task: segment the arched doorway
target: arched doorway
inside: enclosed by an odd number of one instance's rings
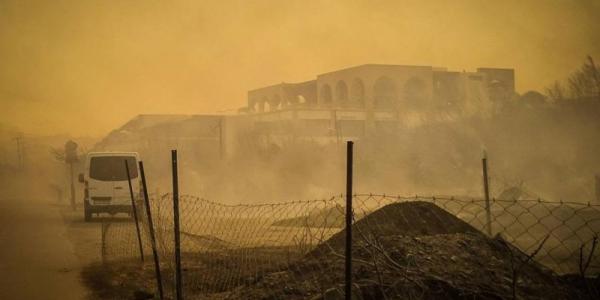
[[[336,102],[342,106],[347,106],[348,104],[348,89],[346,83],[341,80],[337,82],[336,87]]]

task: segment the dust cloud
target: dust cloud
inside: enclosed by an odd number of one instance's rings
[[[94,136],[99,138],[138,114],[231,111],[243,106],[247,90],[283,81],[292,82],[306,80],[317,74],[350,66],[368,63],[444,66],[457,70],[472,69],[479,66],[508,67],[518,69],[517,88],[521,93],[532,89],[541,90],[557,79],[562,79],[588,55],[600,58],[600,40],[598,36],[600,5],[597,1],[498,1],[491,3],[464,0],[445,3],[438,1],[310,1],[226,1],[181,1],[174,3],[155,1],[110,1],[92,2],[70,1],[1,1],[0,6],[0,88],[1,120],[30,133],[49,135],[66,133],[78,136]]]
[[[79,142],[82,157],[89,150],[131,150],[140,151],[159,190],[169,191],[168,150],[179,144],[139,145],[126,149],[93,146],[136,115],[207,113],[234,115],[245,103],[246,91],[283,81],[296,82],[313,78],[315,74],[366,63],[446,66],[452,70],[472,70],[479,66],[509,67],[516,69],[516,102],[530,90],[544,92],[556,80],[567,82],[569,75],[581,65],[587,55],[600,58],[599,22],[600,6],[596,1],[507,1],[483,4],[474,0],[440,4],[436,1],[355,1],[351,3],[289,1],[277,3],[267,1],[218,3],[102,2],[57,1],[53,3],[4,1],[0,5],[0,54],[4,61],[0,73],[0,96],[2,125],[1,160],[3,176],[12,180],[17,172],[37,177],[45,194],[66,195],[69,178],[64,165],[53,156],[53,150],[60,149],[69,138]],[[484,147],[491,158],[492,179],[498,195],[505,187],[518,186],[530,190],[529,196],[557,199],[574,198],[585,201],[594,198],[594,174],[600,170],[598,159],[598,116],[596,107],[563,108],[549,99],[541,109],[520,104],[493,116],[472,116],[445,125],[434,121],[418,129],[399,130],[392,137],[374,135],[357,144],[357,172],[359,189],[407,193],[439,193],[477,195],[481,193],[480,157]],[[262,143],[248,131],[243,150],[224,159],[215,159],[215,153],[193,147],[180,152],[183,160],[183,186],[190,192],[231,202],[265,202],[318,197],[343,190],[344,144],[290,143],[275,146]],[[18,138],[24,143],[24,162],[19,162]]]
[[[137,205],[116,204],[125,188],[109,181],[100,188],[77,182],[77,175],[85,173],[85,158],[91,152],[137,152],[144,163],[152,205],[166,203],[172,190],[171,149],[178,149],[179,183],[182,200],[183,229],[217,220],[224,234],[189,231],[186,236],[237,247],[226,235],[259,234],[249,224],[265,224],[267,234],[252,237],[258,241],[275,234],[300,234],[300,226],[290,231],[277,226],[324,215],[327,231],[343,229],[328,226],[329,203],[340,211],[346,182],[346,141],[354,140],[354,193],[377,193],[377,206],[410,195],[409,206],[426,198],[423,215],[413,215],[417,210],[397,211],[392,219],[412,221],[422,234],[426,225],[447,229],[432,211],[448,208],[435,205],[439,195],[449,203],[460,198],[460,209],[444,212],[453,220],[472,216],[474,222],[486,216],[486,234],[492,235],[492,213],[495,233],[519,235],[512,242],[521,247],[517,257],[504,241],[511,258],[513,299],[518,282],[513,259],[519,257],[526,266],[549,238],[574,267],[586,244],[592,246],[588,266],[597,242],[600,196],[600,0],[560,1],[536,0],[478,1],[474,0],[276,1],[32,1],[0,0],[0,213],[0,238],[8,243],[0,262],[12,262],[1,283],[8,298],[36,298],[22,293],[48,292],[45,288],[31,289],[28,283],[44,281],[56,295],[84,293],[80,267],[104,256],[108,238],[117,240],[115,253],[136,243],[119,241],[132,221],[122,215]],[[441,274],[447,274],[447,263],[463,253],[470,253],[475,271],[504,276],[481,267],[481,249],[463,251],[464,240],[497,248],[502,237],[491,239],[482,235],[446,239],[432,234],[429,245],[403,236],[396,240],[416,249],[426,246],[453,250],[437,256]],[[475,200],[484,198],[482,156],[489,162],[490,197],[507,200],[490,208],[490,201],[479,201],[480,207],[470,209]],[[257,215],[245,211],[260,203],[274,203],[294,208]],[[130,296],[132,288],[92,272],[86,275]],[[146,278],[122,270],[114,274],[129,284]],[[486,253],[508,272],[507,254]],[[284,244],[271,247],[268,243],[260,246],[277,257]],[[69,140],[79,144],[72,157],[64,147]],[[407,259],[414,256],[400,247],[390,247]],[[410,273],[395,267],[393,281]],[[527,230],[496,226],[504,220]],[[220,207],[215,216],[201,217],[214,211],[197,207]],[[69,289],[41,277],[56,278]],[[247,254],[245,241],[236,251]],[[152,270],[149,264],[132,273]],[[357,220],[374,211],[363,210]],[[492,282],[505,285],[504,277]],[[187,274],[202,270],[189,267]]]

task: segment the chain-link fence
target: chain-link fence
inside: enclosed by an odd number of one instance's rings
[[[577,274],[579,278],[600,274],[600,251],[595,251],[595,242],[600,230],[600,205],[534,200],[491,200],[489,212],[492,237],[486,235],[488,223],[485,200],[462,197],[439,196],[435,197],[358,194],[352,197],[354,213],[352,253],[354,268],[355,293],[365,298],[425,298],[488,295],[504,297],[512,293],[530,298],[543,297],[551,293],[558,298],[569,298],[597,293],[586,281],[574,285],[553,274]],[[345,196],[339,195],[328,199],[257,205],[224,205],[193,196],[181,196],[179,200],[184,298],[325,298],[343,295]],[[150,202],[166,298],[173,296],[174,253],[173,206],[172,194],[152,195]],[[128,264],[139,259],[140,254],[134,223],[119,222],[103,225],[103,257],[106,263]],[[138,210],[143,248],[147,262],[152,261],[146,211],[139,206]],[[140,286],[154,287],[152,265],[146,263],[141,274],[130,280],[146,279]]]

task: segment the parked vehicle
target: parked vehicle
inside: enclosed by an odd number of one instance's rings
[[[132,205],[125,162],[128,164],[132,187],[134,192],[134,196],[137,200],[140,194],[140,182],[138,174],[138,154],[134,152],[92,152],[87,155],[84,174],[79,174],[79,181],[85,184],[84,201],[84,217],[86,222],[91,220],[93,214],[108,213],[112,215],[119,213],[132,213]]]

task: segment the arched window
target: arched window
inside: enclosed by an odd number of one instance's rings
[[[386,76],[378,78],[375,83],[373,88],[374,96],[374,104],[376,108],[381,108],[385,109],[394,108],[398,101],[397,90],[393,80]]]
[[[365,90],[364,85],[362,80],[358,78],[355,78],[352,83],[350,90],[350,100],[353,106],[354,105],[355,105],[359,107],[364,107],[365,101]]]
[[[322,86],[319,97],[320,99],[320,103],[327,105],[330,105],[332,102],[332,93],[331,89],[329,85],[325,84],[326,85]]]
[[[337,82],[336,87],[336,102],[344,106],[348,104],[348,90],[347,86],[345,82],[341,80]]]

